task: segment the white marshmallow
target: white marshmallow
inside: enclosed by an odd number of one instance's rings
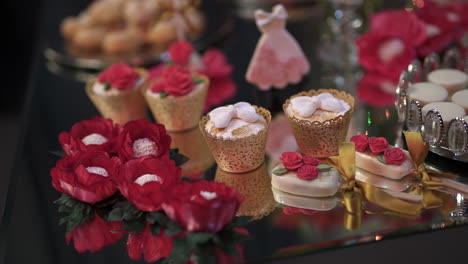
[[[236,112],[234,106],[230,105],[229,106],[219,107],[213,110],[208,114],[210,118],[210,120],[214,123],[215,127],[219,129],[222,128],[226,128],[229,124],[232,118],[235,116]]]
[[[320,108],[323,110],[333,112],[341,112],[342,110],[342,106],[341,101],[335,98],[328,98],[326,99],[321,100],[320,104]]]
[[[314,114],[318,107],[318,104],[316,99],[312,97],[304,96],[301,96],[294,98],[291,100],[291,104],[293,108],[293,110],[303,117],[308,117]]]

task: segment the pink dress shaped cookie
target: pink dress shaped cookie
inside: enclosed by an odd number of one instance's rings
[[[310,66],[300,46],[290,33],[286,30],[285,26],[288,15],[286,10],[283,5],[276,5],[271,14],[262,10],[257,10],[255,14],[256,23],[262,33],[262,35],[258,43],[254,54],[247,71],[246,80],[256,85],[262,90],[268,90],[272,87],[279,89],[283,89],[289,84],[295,84],[301,81],[302,77],[309,72]]]

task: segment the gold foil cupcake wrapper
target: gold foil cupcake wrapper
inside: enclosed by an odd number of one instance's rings
[[[139,119],[143,119],[147,118],[147,107],[143,96],[141,95],[139,87],[121,92],[120,94],[114,95],[99,95],[94,93],[93,87],[97,80],[98,79],[94,78],[89,80],[85,89],[88,96],[103,117],[112,119],[115,122],[123,125],[129,121]],[[139,70],[140,76],[146,78],[147,76],[147,72],[143,70]]]
[[[294,95],[283,104],[283,109],[287,117],[299,147],[301,153],[309,156],[320,157],[328,157],[338,154],[339,146],[345,139],[350,122],[352,114],[354,110],[354,97],[345,92],[332,89],[321,89],[317,90],[312,90]],[[323,122],[303,120],[289,115],[287,109],[290,103],[290,100],[299,96],[315,96],[321,93],[330,93],[336,98],[346,101],[351,107],[345,114]]]
[[[206,76],[200,75],[196,75],[196,77],[203,80],[203,83],[196,86],[193,91],[186,95],[174,97],[175,96],[169,96],[162,98],[148,94],[146,90],[150,89],[153,82],[149,82],[143,87],[142,91],[147,102],[157,122],[163,124],[167,131],[171,131],[175,132],[188,130],[196,127],[202,116],[209,85],[209,80]]]
[[[271,115],[268,110],[260,107],[254,106],[257,112],[263,116],[267,122],[264,129],[257,134],[244,137],[237,139],[226,140],[219,138],[217,138],[206,132],[205,127],[209,120],[209,116],[204,116],[199,124],[201,130],[219,168],[227,172],[239,173],[246,172],[256,169],[262,164],[264,160],[266,140],[268,130],[271,119]]]

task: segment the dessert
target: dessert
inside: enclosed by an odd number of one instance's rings
[[[452,102],[457,104],[465,109],[465,112],[468,112],[468,90],[462,90],[453,94],[451,98]]]
[[[340,186],[340,176],[337,170],[325,164],[320,164],[320,160],[309,156],[303,156],[297,152],[284,152],[281,158],[282,163],[275,167],[271,180],[272,187],[283,192],[298,195],[312,197],[327,197],[335,195]]]
[[[435,103],[430,103],[426,105],[422,108],[422,115],[424,119],[425,117],[430,110],[437,110],[440,114],[443,120],[444,126],[448,126],[449,122],[453,119],[457,117],[461,117],[465,116],[465,110],[460,106],[454,103],[448,102],[433,102]]]
[[[246,76],[247,81],[258,86],[260,90],[269,90],[273,87],[279,89],[285,88],[289,84],[294,84],[299,83],[304,75],[308,73],[310,69],[310,65],[301,48],[297,42],[285,28],[286,20],[288,16],[287,12],[283,5],[276,5],[273,9],[273,13],[268,13],[262,10],[257,10],[255,13],[256,23],[262,33],[262,36],[259,41],[247,71]]]
[[[200,127],[218,165],[223,170],[229,172],[246,172],[257,168],[263,163],[265,151],[266,136],[271,119],[271,115],[269,111],[263,108],[251,105],[245,102],[240,102],[235,104],[216,108],[203,117],[200,123]]]
[[[168,131],[182,131],[194,128],[196,127],[202,115],[209,84],[208,78],[202,75],[193,73],[181,66],[177,65],[173,65],[164,69],[160,77],[147,83],[149,84],[143,89],[144,95],[156,120],[160,123],[164,124]]]
[[[382,176],[376,174],[365,170],[357,168],[356,170],[355,179],[358,181],[366,183],[380,188],[397,192],[402,192],[408,189],[414,183],[410,177],[404,177],[400,180],[395,180]]]
[[[465,87],[468,82],[468,75],[463,72],[459,70],[453,69],[441,69],[430,72],[428,75],[428,81],[446,88],[450,95],[457,91],[465,88]]]
[[[354,105],[354,98],[350,95],[346,93],[331,89],[322,89],[303,92],[293,96],[284,103],[283,108],[287,116],[300,150],[304,154],[317,157],[326,157],[338,154],[339,143],[343,142],[347,132]]]
[[[86,87],[86,91],[89,97],[98,109],[102,116],[112,119],[116,123],[124,124],[128,121],[147,117],[147,108],[144,99],[139,90],[145,82],[147,74],[145,70],[135,70],[125,63],[118,63],[113,65],[98,75],[98,77],[89,81]]]
[[[368,138],[365,134],[351,137],[350,141],[355,143],[356,155],[356,167],[374,174],[396,180],[400,179],[409,174],[415,171],[414,164],[408,152],[399,148],[389,145],[386,139],[382,137],[372,137]]]
[[[448,97],[448,93],[446,89],[439,85],[427,82],[419,82],[421,83],[416,83],[410,86],[407,92],[410,101],[414,99],[419,101],[420,105],[423,106],[429,103],[433,102],[437,102],[446,101]]]
[[[324,197],[311,197],[296,195],[284,192],[279,190],[275,188],[272,188],[273,194],[275,201],[283,205],[290,206],[303,209],[318,211],[329,211],[335,208],[341,200],[338,196]]]

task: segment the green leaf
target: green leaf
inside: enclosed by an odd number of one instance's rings
[[[220,249],[225,253],[228,255],[236,257],[240,256],[239,255],[239,253],[237,249],[236,244],[235,242],[231,242],[229,243],[223,243],[219,244]]]
[[[233,223],[235,226],[236,227],[244,226],[248,224],[252,219],[252,217],[250,216],[237,216],[239,217],[235,217]]]
[[[143,220],[145,219],[141,219],[134,221],[130,221],[124,222],[124,224],[122,228],[122,231],[126,231],[137,232],[142,231],[145,227],[146,221]]]
[[[123,216],[124,212],[123,212],[122,208],[115,208],[108,214],[107,219],[107,221],[111,221],[109,222],[116,221],[122,221],[124,220]]]
[[[111,87],[110,81],[109,83],[108,81],[104,83],[104,90],[107,91],[112,88]]]
[[[62,157],[66,154],[65,153],[63,150],[60,150],[56,151],[49,151],[50,154],[60,157]]]
[[[150,229],[151,233],[155,236],[159,236],[161,229],[162,228],[158,225],[150,225]]]
[[[181,154],[180,154],[178,149],[171,149],[170,152],[170,159],[175,161],[177,167],[179,167],[183,165],[184,164],[189,161],[189,158]]]
[[[321,172],[325,172],[331,170],[332,167],[328,165],[324,164],[321,164],[317,165],[317,167],[320,171]]]
[[[216,255],[215,250],[212,244],[206,244],[208,245],[197,246],[195,251],[195,255],[193,257],[196,263],[201,264],[216,264]]]
[[[192,78],[192,79],[195,85],[197,85],[202,83],[205,81],[203,79],[195,77]]]
[[[161,99],[166,98],[169,94],[168,93],[163,91],[163,93],[162,91],[159,95]]]
[[[280,168],[273,170],[273,174],[278,175],[276,176],[281,176],[287,173],[288,171],[288,169],[284,168]]]
[[[201,245],[206,243],[210,241],[214,236],[214,234],[212,233],[188,233],[187,238],[188,243],[192,246]]]
[[[153,224],[157,223],[158,224],[161,226],[166,227],[170,221],[170,220],[164,213],[160,212],[149,212],[151,213],[147,213],[146,216],[147,221]]]
[[[180,264],[185,264],[188,260],[193,249],[189,245],[184,237],[178,237],[173,240],[172,245],[173,243],[173,247],[169,256],[169,263]]]
[[[168,237],[181,233],[183,230],[178,224],[172,221],[169,221],[167,225],[167,229],[165,233],[165,236]]]
[[[384,164],[387,164],[383,155],[378,155],[377,157],[378,161]]]

